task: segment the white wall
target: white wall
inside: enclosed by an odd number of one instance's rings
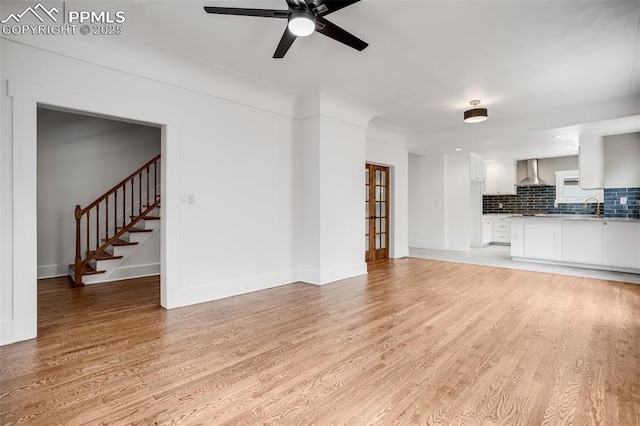
[[[162,234],[177,235],[177,240],[162,245],[174,254],[168,256],[173,279],[169,284],[171,296],[165,306],[180,306],[296,281],[295,267],[293,263],[295,164],[293,145],[297,119],[281,114],[289,105],[281,105],[278,111],[267,110],[258,100],[256,108],[247,102],[239,103],[216,96],[214,87],[206,94],[206,83],[192,75],[200,90],[192,90],[119,70],[71,58],[2,39],[2,76],[8,80],[25,82],[33,93],[68,93],[68,99],[82,99],[93,105],[107,106],[115,117],[121,111],[138,116],[150,115],[150,111],[181,124],[179,134],[171,130],[177,151],[170,159],[178,162],[166,173],[178,173],[177,178],[167,184],[183,193],[195,194],[196,204],[179,206],[179,196],[163,201],[163,214],[168,209],[174,220],[166,219],[178,230]],[[21,144],[35,133],[35,105],[26,105],[22,98],[8,98],[6,79],[2,86],[2,124],[1,163],[2,257],[1,273],[2,309],[2,344],[34,336],[36,322],[30,320],[27,329],[14,333],[18,311],[35,318],[35,284],[27,271],[36,271],[36,244],[27,232],[17,252],[13,237],[24,231],[13,228],[15,196],[28,206],[33,198],[35,226],[35,178],[28,175],[28,170],[15,171],[12,164],[31,152]],[[139,55],[122,62],[140,68],[142,59]],[[12,115],[17,111],[22,114],[17,132]],[[21,261],[33,249],[33,265]],[[19,159],[13,156],[14,143],[21,146]],[[272,89],[266,87],[263,92],[253,91],[256,97],[261,98]],[[185,65],[180,71],[189,75],[191,68]],[[270,103],[284,97],[277,95],[269,98]],[[32,131],[22,125],[33,121]],[[28,188],[33,179],[34,186],[31,194]],[[150,73],[157,64],[149,63]],[[13,188],[22,189],[14,195]],[[179,68],[177,61],[171,69]]]
[[[296,253],[310,219],[321,233],[315,248],[320,257],[320,283],[365,273],[362,204],[367,123],[374,114],[340,98],[322,96],[315,114],[300,114],[298,96],[188,59],[145,50],[138,46],[100,38],[78,48],[83,38],[74,37],[51,39],[43,37],[20,43],[2,39],[2,119],[0,153],[1,264],[0,269],[0,344],[27,339],[36,336],[36,271],[37,267],[36,214],[36,107],[40,104],[67,110],[78,110],[106,118],[128,119],[141,124],[155,124],[162,127],[163,191],[161,232],[162,248],[161,304],[167,308],[177,307],[298,281],[303,256]],[[304,209],[304,184],[315,176],[300,165],[305,155],[301,142],[305,120],[317,115],[320,136],[317,154],[319,215]],[[181,194],[195,194],[195,204],[180,205]]]
[[[322,92],[317,97],[308,100],[303,107],[304,118],[302,123],[301,172],[299,178],[301,182],[301,237],[296,245],[300,253],[299,280],[320,285],[348,277],[366,273],[364,234],[365,220],[363,215],[365,190],[364,177],[365,153],[365,127],[372,114],[360,105],[327,92]]]
[[[470,201],[471,195],[470,172],[470,159],[468,154],[458,154],[454,155],[445,155],[445,211],[446,215],[445,226],[445,233],[446,249],[451,250],[460,250],[465,251],[470,249]]]
[[[418,248],[445,249],[445,167],[444,156],[425,156],[409,155],[408,164],[408,174],[409,178],[408,191],[408,224],[409,246]]]
[[[151,159],[160,153],[160,128],[139,125],[39,108],[38,113],[38,158],[37,162],[38,202],[38,278],[66,275],[75,255],[75,222],[73,212],[75,204],[85,206]],[[136,265],[155,265],[159,269],[160,253],[159,238],[153,238],[145,243],[126,264],[131,272]]]
[[[604,136],[604,188],[613,188],[640,187],[640,133],[632,133],[628,134],[624,134],[608,136]]]
[[[321,271],[320,283],[322,284],[352,276],[366,273],[365,255],[364,228],[364,210],[365,188],[364,184],[365,144],[365,128],[327,117],[322,117],[320,123],[321,145],[320,157],[321,173],[320,189]]]
[[[400,258],[408,255],[409,237],[409,155],[407,150],[404,146],[406,138],[406,132],[383,125],[372,120],[367,128],[366,139],[366,159],[367,163],[373,163],[390,167],[391,180],[390,229],[390,250],[389,257],[394,258]]]

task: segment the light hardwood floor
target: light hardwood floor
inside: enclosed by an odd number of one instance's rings
[[[73,289],[58,279],[39,282],[39,338],[0,348],[0,424],[22,423],[47,425],[112,424],[357,424],[493,424],[516,425],[565,424],[640,425],[640,286],[570,276],[416,259],[382,261],[370,266],[370,275],[318,287],[299,283],[171,311],[159,308],[159,283],[153,278]]]

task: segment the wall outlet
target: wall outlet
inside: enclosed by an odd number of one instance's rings
[[[624,196],[626,197],[620,197],[620,204],[622,205],[626,205],[627,203],[628,197]]]
[[[498,206],[499,208],[503,208],[503,203],[499,203]]]

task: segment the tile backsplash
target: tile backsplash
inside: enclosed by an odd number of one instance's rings
[[[525,186],[517,187],[517,195],[483,195],[483,214],[500,213],[539,212],[562,214],[596,214],[596,205],[592,203],[585,208],[583,203],[560,204],[554,208],[555,194],[555,185],[546,185],[542,186]],[[608,188],[604,190],[604,196],[603,213],[608,216],[636,218],[640,218],[640,187],[632,188]],[[620,197],[627,197],[627,205],[620,204]]]
[[[617,217],[640,218],[640,187],[636,187],[632,188],[608,188],[604,190],[604,215],[612,217]],[[627,198],[627,203],[623,205],[620,203],[620,199],[625,197]]]

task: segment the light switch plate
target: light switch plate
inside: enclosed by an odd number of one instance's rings
[[[626,205],[627,203],[628,197],[620,197],[620,204],[622,205]]]

